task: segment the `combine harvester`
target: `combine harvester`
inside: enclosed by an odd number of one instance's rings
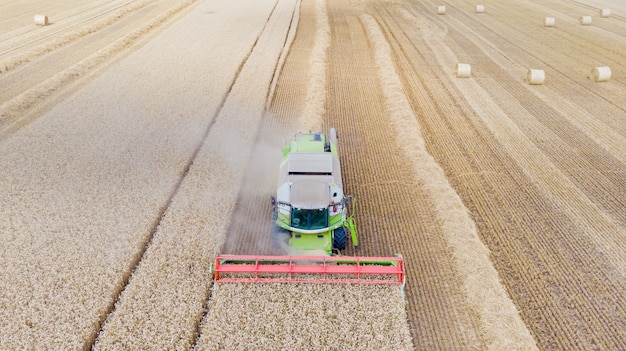
[[[273,218],[275,223],[272,238],[274,247],[289,252],[284,256],[225,255],[217,256],[214,268],[214,282],[267,282],[393,284],[405,285],[405,269],[402,257],[363,257],[341,256],[340,252],[346,248],[348,230],[354,247],[358,249],[357,229],[353,214],[348,215],[352,198],[344,196],[340,164],[337,149],[337,133],[333,127],[328,135],[321,133],[298,133],[289,145],[284,146],[276,198],[272,198]]]

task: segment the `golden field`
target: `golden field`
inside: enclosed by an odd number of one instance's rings
[[[189,0],[33,1],[0,3],[0,349],[211,350],[223,349],[626,350],[626,5],[611,0],[484,1],[481,14],[470,1],[366,0]],[[361,249],[348,248],[344,254],[370,256],[403,254],[408,268],[405,292],[389,286],[221,284],[214,290],[210,268],[217,253],[271,254],[269,197],[273,194],[282,142],[300,130],[325,130],[337,128],[346,193],[355,196]],[[612,78],[604,82],[593,81],[594,67],[609,66]],[[544,84],[528,85],[528,69],[545,70]],[[469,78],[456,77],[457,63],[471,64]],[[38,27],[32,17],[47,14],[50,24]],[[542,25],[547,16],[556,18],[553,28]],[[591,25],[581,25],[581,16],[592,16]],[[611,8],[610,17],[599,16],[602,8]],[[436,14],[439,5],[446,5],[446,14]]]

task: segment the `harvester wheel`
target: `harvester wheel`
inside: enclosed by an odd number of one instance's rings
[[[341,227],[334,230],[333,241],[333,247],[338,250],[342,250],[345,249],[347,240],[347,236],[344,227]]]

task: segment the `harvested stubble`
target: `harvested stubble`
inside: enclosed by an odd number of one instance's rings
[[[462,107],[457,110],[438,104],[446,113],[420,117],[420,122],[431,118],[429,132],[442,139],[433,148],[445,163],[449,176],[473,213],[484,241],[492,250],[492,258],[520,311],[541,349],[587,350],[592,349],[622,349],[625,341],[623,283],[624,262],[623,229],[614,221],[624,221],[623,191],[623,165],[604,152],[604,137],[614,130],[623,132],[624,123],[613,123],[611,130],[605,126],[612,120],[623,122],[624,109],[615,110],[624,100],[599,84],[595,94],[588,94],[589,85],[582,74],[570,74],[588,70],[585,61],[593,61],[590,56],[615,57],[594,42],[585,41],[569,46],[552,45],[556,51],[544,57],[547,61],[561,62],[555,75],[555,89],[532,89],[519,84],[519,79],[510,75],[521,67],[507,62],[512,53],[531,56],[547,45],[537,45],[546,33],[540,28],[530,28],[534,38],[521,39],[519,30],[510,24],[515,23],[516,14],[502,20],[502,24],[482,33],[502,32],[502,39],[493,41],[465,34],[467,27],[450,22],[450,32],[458,45],[432,45],[432,53],[442,67],[448,67],[457,55],[483,50],[486,55],[481,67],[489,78],[488,84],[450,79],[438,89],[427,89],[429,96],[459,94]],[[519,39],[528,47],[510,52],[503,58],[497,49]],[[583,135],[597,128],[604,130],[592,141]],[[465,140],[456,152],[450,152],[457,140]],[[602,178],[614,176],[615,185],[608,185]],[[616,210],[602,212],[611,203],[617,203]],[[580,57],[568,59],[570,52],[578,52]],[[626,153],[616,151],[613,156],[623,158]],[[444,138],[446,128],[454,131]],[[448,123],[439,123],[437,119],[446,119]],[[454,51],[446,55],[446,47]],[[624,145],[614,144],[621,150]],[[433,65],[434,60],[424,60]]]
[[[338,0],[330,3],[331,23],[333,34],[333,42],[329,56],[329,81],[326,125],[336,126],[340,132],[342,167],[346,168],[344,183],[351,194],[357,198],[356,215],[362,232],[359,251],[347,251],[352,255],[387,255],[398,252],[406,258],[408,283],[405,290],[408,302],[406,309],[415,346],[418,350],[449,349],[480,349],[477,318],[465,302],[460,279],[455,275],[455,265],[444,237],[436,221],[431,204],[418,180],[414,176],[410,161],[393,141],[397,135],[395,129],[391,128],[384,102],[383,86],[378,76],[372,50],[373,45],[358,17],[354,16],[353,0]],[[374,10],[377,22],[383,26],[400,17],[389,10],[391,1],[384,1]],[[434,17],[431,8],[425,8],[424,16],[438,22],[442,17]],[[399,30],[391,24],[385,28],[387,34]],[[398,59],[395,64],[402,67],[404,59]],[[410,24],[410,28],[429,29]],[[406,54],[412,61],[414,54]]]
[[[206,332],[201,335],[196,350],[317,350],[412,350],[412,345],[405,314],[403,294],[397,285],[356,285],[312,284],[222,283],[217,286],[216,294],[210,303],[204,323]]]
[[[446,236],[446,240],[452,248],[452,254],[456,262],[456,268],[464,281],[464,287],[468,303],[479,317],[481,321],[482,340],[492,350],[511,349],[537,350],[536,344],[501,282],[497,272],[490,261],[488,248],[481,242],[474,223],[459,196],[447,180],[443,171],[428,152],[421,134],[420,127],[404,92],[391,57],[391,49],[375,20],[370,16],[363,14],[360,18],[374,46],[374,54],[380,79],[384,87],[385,99],[390,121],[397,133],[397,142],[408,158],[412,159],[416,178],[424,182],[424,189],[435,207],[442,230]]]

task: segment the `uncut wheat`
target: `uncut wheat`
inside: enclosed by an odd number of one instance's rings
[[[409,350],[413,349],[405,311],[403,295],[399,285],[286,284],[254,283],[219,283],[214,298],[210,302],[196,350],[246,350],[250,349],[279,350],[289,349],[296,350],[318,349],[329,350]]]

